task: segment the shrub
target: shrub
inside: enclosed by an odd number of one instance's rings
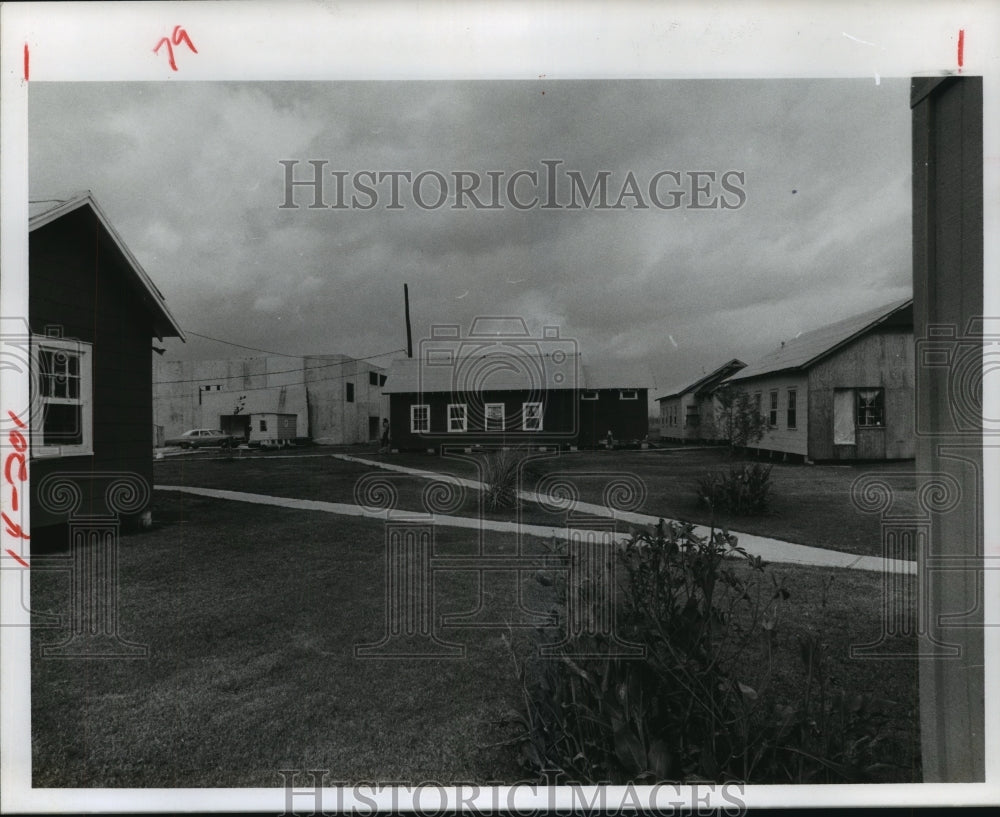
[[[523,452],[513,448],[504,447],[487,452],[484,459],[483,481],[485,485],[484,500],[487,508],[494,510],[511,508],[516,505]]]
[[[569,640],[555,659],[526,660],[518,666],[524,700],[524,710],[514,717],[523,727],[518,739],[522,765],[540,775],[561,772],[570,782],[615,784],[705,780],[768,783],[872,782],[891,778],[896,767],[883,761],[884,747],[872,716],[873,698],[832,688],[823,645],[813,631],[801,638],[799,648],[805,679],[794,702],[779,701],[773,691],[771,649],[783,603],[791,595],[773,575],[766,583],[761,558],[747,555],[732,536],[715,530],[705,537],[696,535],[690,525],[661,522],[653,532],[636,532],[618,555],[622,571],[619,637],[645,648],[644,658],[614,656],[610,638],[592,635]],[[588,589],[564,587],[564,595]]]
[[[645,658],[577,658],[607,652],[610,642],[594,635],[567,645],[561,660],[539,661],[533,676],[522,668],[526,710],[522,760],[533,770],[559,769],[578,782],[676,780],[715,778],[736,750],[731,727],[737,720],[732,701],[753,691],[732,678],[728,668],[748,643],[734,619],[735,607],[754,604],[747,582],[727,565],[733,558],[747,564],[752,574],[764,568],[759,558],[748,556],[730,535],[714,530],[708,538],[696,535],[690,525],[662,524],[653,532],[637,532],[617,557],[624,572],[620,635],[645,647]],[[566,587],[564,593],[579,592],[579,588]]]
[[[771,465],[753,464],[730,465],[727,469],[710,472],[698,479],[695,489],[699,500],[706,503],[713,511],[717,510],[740,515],[750,515],[762,513],[766,509],[772,484],[770,479]]]

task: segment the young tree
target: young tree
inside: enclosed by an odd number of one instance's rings
[[[733,384],[725,384],[715,391],[714,396],[718,403],[717,415],[719,428],[724,431],[733,449],[753,446],[761,440],[766,429],[766,420],[750,394]]]

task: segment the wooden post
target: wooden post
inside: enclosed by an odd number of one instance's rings
[[[983,564],[982,406],[971,406],[981,422],[961,422],[974,399],[957,387],[956,372],[982,370],[982,338],[967,338],[971,320],[983,315],[983,204],[982,77],[925,77],[911,82],[913,189],[913,262],[917,459],[918,489],[937,475],[948,474],[960,483],[962,504],[951,513],[932,513],[919,569],[930,567],[919,603],[928,617],[929,637],[958,645],[957,659],[930,655],[919,660],[922,761],[925,782],[968,782],[985,780],[984,632],[983,569],[934,569],[945,562]],[[921,354],[934,341],[934,355]]]

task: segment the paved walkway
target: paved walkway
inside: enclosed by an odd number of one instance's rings
[[[354,504],[290,498],[228,490],[181,486],[157,485],[156,489],[187,493],[221,499],[374,519],[425,519],[441,526],[564,539],[572,529],[562,526],[547,526],[476,518],[423,513],[414,511],[376,509]],[[760,556],[764,561],[897,573],[916,574],[916,562],[901,560],[886,560],[881,557],[865,556],[796,544],[766,537],[732,531],[737,536],[739,545],[749,553]],[[448,481],[479,491],[485,486],[480,482],[460,477],[342,454],[333,454],[335,458],[423,478]],[[577,501],[574,508],[584,513],[611,518],[635,525],[650,526],[657,524],[659,517],[611,509],[601,505]],[[524,500],[535,502],[545,498],[533,492],[523,491],[518,494]],[[695,532],[702,537],[708,535],[709,528],[695,525]],[[629,539],[629,533],[621,533],[618,538],[622,541]]]

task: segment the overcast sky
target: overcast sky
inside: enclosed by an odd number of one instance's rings
[[[59,197],[88,187],[158,287],[184,330],[284,353],[342,353],[365,357],[405,347],[402,283],[409,282],[415,342],[436,323],[469,325],[476,315],[522,316],[534,334],[551,324],[578,342],[585,359],[647,365],[662,394],[735,356],[748,362],[796,334],[911,293],[909,80],[545,81],[532,82],[198,83],[31,83],[29,103],[31,199]],[[325,161],[324,203],[336,203],[335,171],[347,174],[345,200],[372,201],[351,183],[357,171],[438,171],[448,180],[450,198],[438,209],[417,207],[409,184],[400,177],[399,209],[390,209],[389,180],[377,185],[374,208],[310,209],[312,191],[296,188],[297,209],[280,209],[286,198],[282,160],[299,160],[295,178],[311,178],[310,160]],[[606,170],[609,205],[616,202],[630,172],[640,195],[622,197],[623,208],[545,209],[545,159],[558,161],[558,203],[569,202],[571,170],[589,186]],[[452,209],[456,170],[480,175],[479,199],[490,204],[489,171],[501,172],[500,209]],[[240,357],[251,352],[190,336],[187,344],[168,340],[168,358]],[[520,169],[540,174],[536,189],[522,176],[514,192],[522,204],[540,194],[540,204],[518,211],[506,197],[506,182]],[[660,170],[682,174],[660,177],[659,200],[669,204],[671,189],[686,190],[678,208],[662,209],[649,200],[648,184]],[[690,171],[715,172],[705,194],[692,194]],[[421,188],[425,204],[436,204],[438,185],[431,176]],[[691,209],[694,199],[742,206]],[[719,186],[727,170],[743,173],[727,179],[744,197]]]

